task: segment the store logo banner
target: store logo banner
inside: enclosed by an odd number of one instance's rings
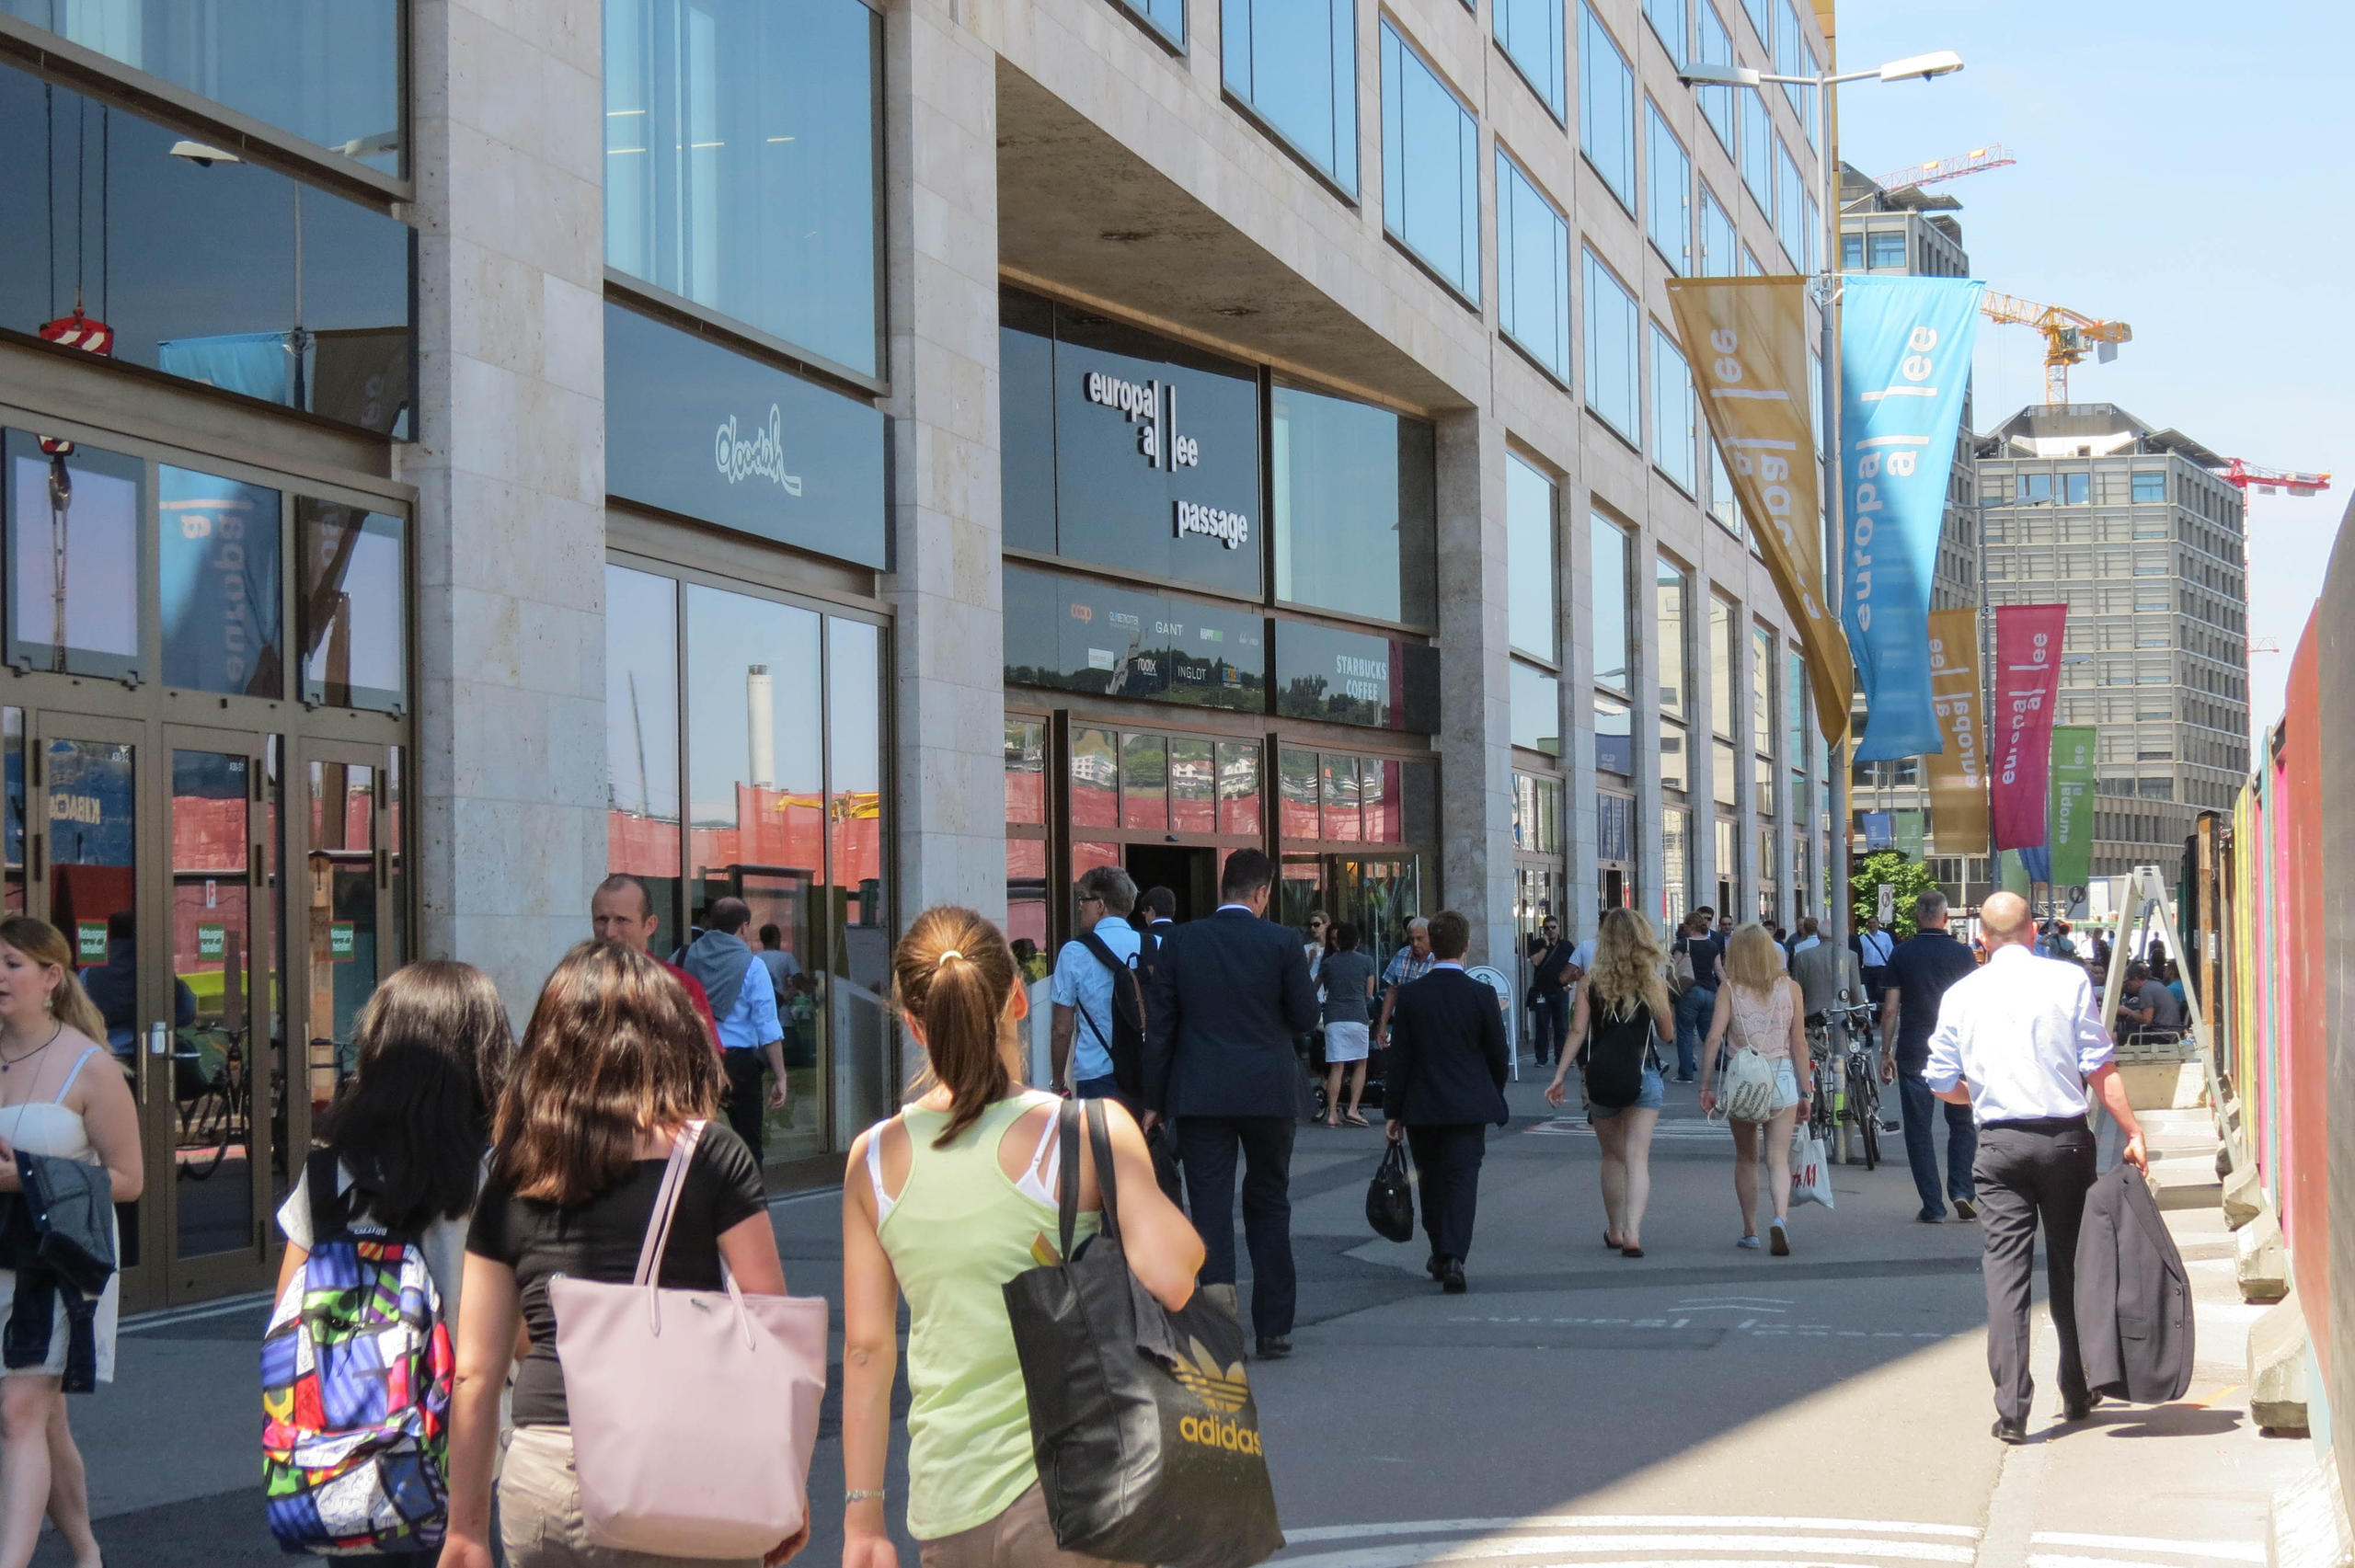
[[[1867,726],[1856,754],[1861,761],[1933,752],[1941,741],[1930,688],[1925,625],[1983,283],[1959,279],[1850,277],[1843,284],[1841,325],[1842,452],[1845,565],[1842,617],[1867,705]]]
[[[1980,675],[1980,645],[1976,612],[1964,609],[1931,612],[1926,620],[1928,681],[1941,746],[1928,750],[1924,761],[1930,796],[1931,832],[1941,854],[1968,854],[1982,850],[1988,842],[1987,745]]]
[[[1683,350],[1695,373],[1703,411],[1785,606],[1798,626],[1813,685],[1820,726],[1827,740],[1836,743],[1846,731],[1854,673],[1846,636],[1822,595],[1821,511],[1812,416],[1803,280],[1793,278],[1669,279],[1668,288]]]
[[[2047,846],[2050,853],[2049,881],[2056,887],[2074,887],[2089,884],[2097,775],[2097,729],[2092,726],[2056,727],[2052,731]]]
[[[2052,722],[2067,609],[2065,604],[2006,605],[1996,610],[1995,754],[1991,797],[1995,850],[2039,848],[2046,842]]]

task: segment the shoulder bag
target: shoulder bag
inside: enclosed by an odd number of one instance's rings
[[[1102,1201],[1102,1229],[1073,1253],[1078,1199],[1080,1104],[1066,1101],[1060,1113],[1059,1238],[1063,1262],[1019,1273],[1002,1288],[1024,1378],[1037,1471],[1056,1543],[1065,1551],[1118,1562],[1162,1564],[1174,1568],[1251,1568],[1284,1546],[1245,1365],[1243,1326],[1198,1291],[1182,1309],[1170,1312],[1132,1276],[1122,1251],[1113,1161],[1100,1100],[1084,1104]]]
[[[807,1479],[827,1370],[828,1306],[824,1299],[743,1294],[729,1276],[724,1292],[661,1288],[661,1263],[690,1163],[706,1123],[686,1122],[674,1143],[630,1285],[557,1276],[549,1283],[587,1535],[598,1546],[675,1557],[758,1559],[800,1530],[807,1516]]]

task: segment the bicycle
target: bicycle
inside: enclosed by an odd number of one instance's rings
[[[1831,1010],[1832,1021],[1845,1035],[1842,1072],[1844,1091],[1841,1119],[1860,1133],[1867,1172],[1876,1169],[1879,1159],[1880,1081],[1870,1036],[1871,1009],[1867,1004],[1840,1004]]]
[[[177,1169],[184,1179],[206,1181],[220,1167],[249,1114],[249,1086],[243,1048],[247,1031],[213,1026],[179,1045],[172,1054],[177,1119]],[[206,1056],[216,1048],[219,1053],[219,1068],[206,1070]]]

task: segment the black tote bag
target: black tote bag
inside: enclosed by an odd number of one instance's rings
[[[1411,1242],[1414,1231],[1414,1208],[1405,1146],[1402,1140],[1389,1143],[1366,1194],[1366,1218],[1374,1232],[1395,1242]]]
[[[1166,1310],[1131,1274],[1120,1244],[1112,1157],[1100,1102],[1085,1103],[1102,1198],[1102,1230],[1073,1253],[1078,1196],[1079,1104],[1067,1101],[1061,1112],[1060,1242],[1063,1263],[1025,1271],[1003,1287],[1026,1388],[1034,1453],[1049,1517],[1061,1549],[1114,1562],[1185,1568],[1251,1568],[1284,1546],[1244,1361],[1244,1332],[1238,1321],[1197,1294],[1178,1311]]]

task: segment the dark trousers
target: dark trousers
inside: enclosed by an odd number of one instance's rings
[[[1237,1277],[1233,1220],[1238,1156],[1244,1167],[1241,1194],[1244,1229],[1254,1273],[1250,1309],[1255,1333],[1261,1337],[1288,1336],[1293,1325],[1297,1289],[1290,1231],[1289,1165],[1296,1127],[1294,1117],[1283,1116],[1184,1116],[1176,1120],[1178,1151],[1191,1217],[1203,1241],[1206,1256],[1200,1276],[1203,1284],[1234,1284]]]
[[[1532,998],[1534,1059],[1540,1065],[1557,1059],[1564,1050],[1570,1014],[1570,1000],[1567,991],[1540,992]]]
[[[2074,1310],[2074,1259],[2085,1198],[2096,1177],[2096,1140],[2082,1118],[1997,1124],[1981,1128],[1975,1172],[1982,1233],[1984,1277],[1989,1327],[1989,1364],[2000,1415],[2025,1422],[2032,1398],[2029,1317],[2032,1265],[2037,1230],[2042,1228],[2050,1308],[2059,1344],[2059,1375],[2064,1402],[2080,1402],[2088,1397]]]
[[[1405,1134],[1414,1162],[1424,1229],[1434,1258],[1452,1258],[1460,1264],[1468,1258],[1476,1218],[1479,1171],[1484,1159],[1486,1125],[1477,1123],[1409,1126]]]
[[[721,1053],[728,1087],[726,1109],[729,1125],[749,1146],[757,1162],[764,1157],[765,1084],[766,1054],[759,1048],[729,1048]]]
[[[1924,1215],[1944,1216],[1947,1200],[1973,1199],[1972,1168],[1979,1137],[1970,1106],[1939,1102],[1924,1082],[1922,1069],[1899,1069],[1899,1084],[1906,1152]],[[1941,1111],[1947,1136],[1946,1179],[1942,1196],[1936,1137]]]

